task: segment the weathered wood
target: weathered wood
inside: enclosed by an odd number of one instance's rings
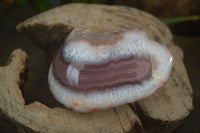
[[[131,8],[119,6],[88,5],[86,4],[69,4],[53,9],[31,18],[22,23],[17,26],[17,30],[29,35],[38,46],[44,49],[52,48],[59,41],[65,38],[71,30],[75,27],[84,25],[96,31],[109,31],[113,29],[117,26],[122,26],[130,29],[134,29],[136,28],[146,32],[150,39],[157,41],[169,48],[174,57],[174,66],[168,82],[154,94],[149,97],[132,104],[127,104],[116,108],[84,114],[74,112],[68,109],[58,108],[50,108],[38,102],[37,101],[29,105],[25,105],[21,92],[18,86],[22,79],[20,79],[20,73],[24,70],[26,55],[23,51],[19,49],[13,52],[12,54],[10,63],[6,66],[0,68],[0,114],[6,115],[11,120],[21,124],[21,130],[28,128],[32,131],[47,132],[110,132],[108,133],[117,132],[170,132],[185,118],[186,118],[192,109],[192,90],[183,62],[183,52],[173,43],[172,36],[167,26],[162,23],[157,19],[147,13]]]
[[[53,45],[61,40],[63,40],[74,27],[83,26],[88,27],[94,31],[110,31],[116,28],[116,26],[120,26],[125,27],[129,29],[138,29],[146,32],[150,39],[158,41],[164,45],[169,45],[172,41],[172,36],[167,26],[162,23],[157,19],[149,14],[138,10],[133,8],[126,7],[120,6],[106,6],[96,5],[74,4],[68,4],[70,5],[65,5],[48,11],[33,17],[21,23],[17,26],[17,30],[23,32],[32,38],[33,41],[41,47],[45,48],[50,45]]]

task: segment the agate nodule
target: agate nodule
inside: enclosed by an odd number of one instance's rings
[[[67,107],[79,112],[88,112],[94,110],[100,110],[121,105],[127,103],[133,102],[142,98],[149,96],[165,83],[169,77],[173,62],[172,56],[167,48],[155,42],[148,39],[145,33],[133,30],[124,30],[116,32],[107,32],[95,34],[92,33],[86,29],[82,28],[78,28],[73,31],[72,32],[58,51],[53,61],[49,71],[49,76],[48,78],[50,89],[57,100]]]

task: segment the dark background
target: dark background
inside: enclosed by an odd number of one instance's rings
[[[51,8],[64,4],[74,2],[95,3],[113,5],[125,5],[138,8],[142,10],[146,11],[160,18],[175,17],[190,15],[196,15],[200,14],[200,1],[198,0],[141,0],[111,0],[70,0],[66,1],[62,0],[5,0],[0,2],[0,64],[1,66],[5,65],[10,54],[14,49],[19,48],[23,49],[27,53],[29,58],[27,63],[28,73],[26,76],[26,81],[22,88],[27,88],[31,89],[40,88],[48,88],[47,82],[47,78],[48,68],[45,53],[35,45],[33,43],[28,37],[22,34],[17,32],[15,28],[17,24],[18,24],[26,19]],[[173,133],[200,133],[200,84],[199,86],[200,78],[200,20],[187,20],[187,22],[176,23],[168,25],[172,32],[174,36],[174,42],[182,48],[184,52],[184,62],[193,88],[194,94],[194,109],[189,116],[184,121]],[[0,117],[0,132],[16,132],[15,128],[8,126]],[[26,104],[28,104],[38,99],[30,96],[24,89],[23,94],[25,98]],[[35,91],[36,95],[41,92]],[[47,101],[43,101],[44,105]]]

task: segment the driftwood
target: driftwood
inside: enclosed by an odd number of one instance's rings
[[[192,101],[192,90],[183,62],[183,53],[180,48],[176,46],[173,42],[172,36],[167,26],[162,23],[157,19],[147,13],[131,8],[119,6],[90,5],[86,4],[69,4],[48,11],[33,17],[25,21],[17,26],[17,30],[30,36],[35,43],[44,50],[54,48],[56,43],[63,40],[74,27],[82,26],[86,26],[96,31],[109,31],[113,29],[117,26],[121,26],[130,29],[138,29],[146,32],[150,39],[154,40],[168,47],[174,56],[174,65],[169,79],[167,83],[155,93],[147,98],[134,103],[121,106],[102,111],[98,111],[84,114],[71,111],[73,110],[58,107],[54,108],[50,108],[42,103],[36,101],[28,105],[25,104],[19,85],[23,83],[22,74],[24,70],[27,57],[26,53],[19,49],[16,50],[11,54],[8,65],[0,68],[0,116],[11,124],[16,126],[19,132],[25,131],[28,132],[58,132],[81,133],[105,132],[110,133],[133,132],[169,132],[174,130],[189,114],[193,108]]]

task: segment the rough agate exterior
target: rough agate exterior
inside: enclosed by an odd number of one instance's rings
[[[154,41],[148,39],[145,33],[132,30],[125,30],[95,34],[92,33],[86,29],[81,28],[73,30],[72,32],[58,51],[51,65],[48,79],[50,88],[56,99],[67,107],[79,112],[88,112],[94,110],[100,110],[121,105],[125,103],[130,103],[150,95],[154,92],[166,82],[170,74],[173,62],[173,58],[168,49]]]

